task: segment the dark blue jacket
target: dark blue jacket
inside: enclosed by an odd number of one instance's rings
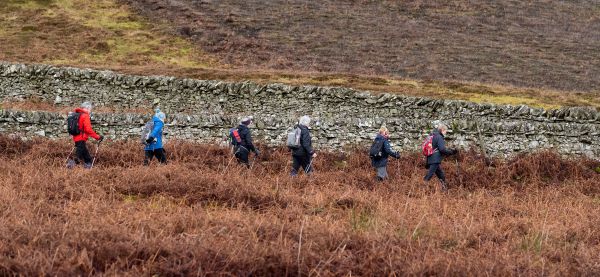
[[[309,129],[306,126],[302,125],[297,125],[297,127],[299,127],[301,131],[300,140],[300,147],[297,148],[292,150],[292,155],[300,157],[305,156],[311,156],[315,153],[312,147],[312,141]]]
[[[427,157],[427,164],[439,164],[442,162],[444,154],[445,155],[451,155],[455,153],[445,147],[445,140],[443,134],[440,133],[439,130],[434,130],[432,134],[433,136],[432,142],[432,146],[434,150],[434,153],[430,156]]]
[[[240,124],[237,129],[240,136],[241,141],[240,145],[244,147],[249,151],[256,151],[254,144],[253,146],[253,141],[250,133],[250,129],[245,125],[244,124]]]
[[[153,116],[153,120],[154,126],[152,131],[150,132],[149,137],[152,137],[156,139],[155,141],[151,143],[146,145],[144,150],[152,151],[155,150],[163,148],[163,143],[162,139],[164,123],[157,116]]]
[[[371,158],[372,164],[372,166],[376,168],[383,167],[387,166],[389,156],[391,156],[397,159],[401,156],[399,153],[392,150],[390,145],[389,140],[379,133],[375,138],[374,143],[378,141],[383,140],[383,146],[382,157],[375,159],[376,158]]]

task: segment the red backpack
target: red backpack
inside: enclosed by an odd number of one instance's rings
[[[428,135],[422,145],[422,154],[427,157],[432,155],[435,151],[437,149],[434,149],[432,144],[434,135]]]

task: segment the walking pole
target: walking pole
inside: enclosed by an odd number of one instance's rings
[[[98,142],[94,157],[92,163],[90,167],[90,171],[93,168],[95,161],[97,157],[100,145],[101,142]]]
[[[252,169],[255,163],[257,155],[254,155],[252,162],[249,168],[249,170],[253,170]]]
[[[68,155],[66,159],[65,164],[68,164],[68,162],[70,158],[76,147],[73,147],[69,154]]]
[[[226,172],[232,161],[235,157],[235,155],[239,152],[240,148],[238,148],[230,159],[228,163],[227,162],[227,166],[224,169],[222,173],[223,175]]]
[[[456,163],[457,176],[459,180],[459,184],[462,188],[463,185],[462,178],[460,171],[460,165],[458,159],[458,158],[457,156],[455,161]]]
[[[311,157],[311,160],[307,168],[305,168],[305,173],[308,174],[312,166],[313,162],[315,158],[313,157]]]

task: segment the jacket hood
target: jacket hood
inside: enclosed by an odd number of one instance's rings
[[[84,113],[88,114],[89,112],[81,108],[76,108],[75,111],[77,113]]]
[[[436,135],[434,134],[441,135],[439,136],[445,137],[438,129],[434,129],[432,133],[432,134]]]

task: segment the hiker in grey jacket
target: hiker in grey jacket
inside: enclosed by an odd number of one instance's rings
[[[296,176],[299,170],[301,166],[305,172],[305,173],[309,174],[313,171],[312,164],[312,159],[316,157],[317,155],[312,147],[312,139],[308,128],[310,123],[310,117],[305,115],[300,118],[298,126],[301,130],[300,137],[300,146],[297,148],[292,150],[292,159],[293,163],[292,167],[291,176]]]
[[[432,141],[432,145],[434,150],[433,154],[427,157],[427,161],[426,168],[429,170],[423,180],[428,181],[433,177],[434,173],[440,181],[442,191],[447,191],[447,185],[444,172],[441,166],[442,161],[444,156],[453,155],[458,153],[458,150],[454,149],[447,149],[445,145],[445,136],[447,132],[447,125],[440,123],[434,130],[432,134],[433,138]]]

